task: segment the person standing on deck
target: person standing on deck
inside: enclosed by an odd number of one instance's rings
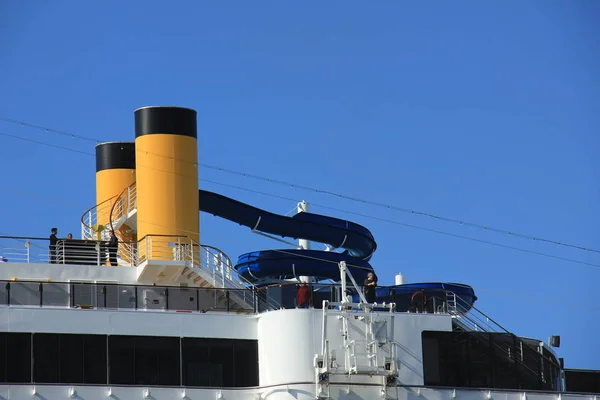
[[[109,233],[110,235],[110,239],[108,243],[109,259],[111,267],[112,266],[117,266],[118,264],[117,260],[118,244],[119,242],[117,236],[115,235],[113,230],[112,229]]]
[[[377,285],[377,281],[378,281],[377,277],[373,272],[369,272],[364,282],[364,293],[367,303],[371,304],[376,302],[376,296],[375,289]]]
[[[303,280],[297,291],[297,297],[296,301],[297,305],[297,308],[308,308],[310,305],[311,295],[311,291],[307,284],[305,280]]]
[[[57,228],[52,228],[51,230],[51,234],[49,238],[50,243],[49,246],[49,253],[50,263],[56,263],[56,255],[57,239],[58,241],[57,236],[56,236],[58,232]]]

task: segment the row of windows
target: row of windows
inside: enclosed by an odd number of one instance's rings
[[[43,383],[183,386],[200,387],[245,387],[258,385],[258,346],[256,340],[245,340],[137,336],[28,333],[0,333],[0,382],[11,383]]]
[[[424,380],[424,385],[442,386],[540,390],[560,390],[560,367],[549,353],[541,354],[536,350],[523,343],[515,336],[510,334],[479,332],[454,332],[424,331],[422,335]]]

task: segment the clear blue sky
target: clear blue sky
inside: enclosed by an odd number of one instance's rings
[[[98,3],[29,1],[0,1],[0,115],[108,141],[133,141],[133,110],[144,105],[181,105],[198,110],[199,154],[201,162],[445,216],[594,248],[600,247],[600,160],[597,155],[600,143],[600,3],[594,0],[387,2],[206,2],[110,1]],[[393,284],[393,275],[401,270],[409,282],[437,280],[471,284],[478,294],[480,308],[517,334],[543,339],[560,333],[567,367],[600,368],[600,307],[598,300],[600,269],[314,207],[312,211],[349,219],[369,227],[380,245],[372,261],[383,284]],[[94,157],[0,136],[2,180],[0,184],[1,233],[47,237],[51,226],[79,235],[81,214],[95,203]],[[364,214],[598,264],[600,254],[515,238],[413,215],[391,211],[201,168],[199,177]],[[223,248],[233,259],[245,252],[281,246],[228,221],[201,215],[202,242]],[[94,144],[0,121],[0,132],[94,153]],[[286,213],[295,203],[201,181],[201,187],[228,195],[275,212]]]

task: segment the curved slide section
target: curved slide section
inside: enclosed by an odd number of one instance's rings
[[[281,249],[283,250],[265,250],[248,253],[241,255],[235,268],[245,278],[252,282],[264,277],[279,277],[283,279],[289,279],[301,276],[312,276],[321,279],[329,279],[339,282],[340,276],[338,263],[345,260],[353,276],[359,284],[366,280],[366,275],[374,270],[368,262],[350,257],[345,253],[341,253],[312,250]]]
[[[290,217],[275,214],[252,206],[213,192],[199,190],[199,206],[200,210],[264,233],[296,239],[303,239],[323,243],[335,248],[342,248],[347,251],[341,253],[312,250],[300,250],[292,249],[256,251],[239,256],[238,264],[234,268],[251,282],[265,277],[298,276],[306,275],[339,280],[339,269],[337,263],[345,260],[349,265],[349,269],[357,281],[362,282],[365,278],[367,273],[374,270],[368,263],[377,246],[373,236],[367,228],[348,221],[312,213],[300,213]]]
[[[477,299],[477,297],[472,287],[468,285],[457,283],[429,282],[424,283],[410,283],[388,287],[380,287],[376,289],[376,294],[378,302],[396,302],[396,310],[405,311],[409,309],[412,297],[416,292],[422,292],[426,297],[433,312],[434,304],[435,306],[434,298],[438,300],[437,306],[443,301],[445,301],[445,292],[453,292],[461,299],[456,303],[466,311],[470,310]],[[353,301],[358,302],[360,297],[356,294],[353,294]]]

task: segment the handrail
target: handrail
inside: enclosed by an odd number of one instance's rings
[[[467,310],[462,304],[466,303],[464,299],[452,292],[447,291],[446,293],[451,293],[459,300],[457,304],[460,309],[460,312],[454,313],[449,310],[447,312],[460,320],[466,320],[474,325],[475,331],[478,331],[480,327],[482,332],[493,333],[502,333],[510,336],[513,340],[516,348],[516,342],[520,347],[524,345],[535,351],[519,337],[505,328],[497,322],[477,308],[472,305]],[[521,360],[517,357],[519,349],[515,348],[515,354],[513,357],[508,350],[493,342],[493,343],[498,349],[521,365],[532,373],[543,379],[543,373],[538,373],[530,368],[525,364],[523,351],[522,348],[520,354]],[[535,354],[539,355],[540,358],[560,369],[559,365],[556,361],[540,352],[536,350]],[[500,332],[495,329],[493,325],[499,328]],[[484,322],[478,314],[485,318]],[[486,326],[492,330],[485,330]]]
[[[86,215],[93,211],[91,210],[97,209],[102,205],[105,203],[110,201],[116,197],[118,196],[116,195],[113,196],[105,200],[100,203],[93,206],[88,209],[83,213],[81,218],[81,222],[83,226],[89,229],[94,229],[90,226],[86,224],[88,223],[85,220]]]
[[[224,256],[225,256],[226,260],[229,265],[233,265],[231,261],[231,260],[227,254],[218,248],[214,246],[202,244],[199,245],[202,246],[204,248],[212,249],[218,252]]]
[[[127,192],[128,193],[127,204],[127,209],[126,213],[130,212],[129,208],[129,204],[131,195],[130,189],[135,188],[136,186],[136,182],[133,182],[132,184],[127,187],[118,195],[116,200],[113,204],[110,211],[109,215],[109,219],[110,229],[114,231],[113,220],[114,220],[113,215],[116,205],[119,204],[119,201],[123,195]],[[119,218],[121,217],[120,215]]]

